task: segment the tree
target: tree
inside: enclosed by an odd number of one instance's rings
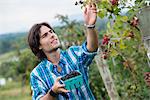
[[[83,41],[84,37],[83,25],[75,20],[72,20],[72,21],[68,18],[67,14],[66,16],[58,14],[54,17],[56,18],[64,25],[60,27],[62,30],[60,34],[62,35],[59,35],[62,41],[66,43],[63,44],[67,45],[64,47],[67,48],[71,45],[74,44],[72,45],[77,44],[79,44],[77,45],[81,44],[81,41]],[[75,38],[72,38],[73,37]]]
[[[29,83],[30,72],[31,72],[38,63],[39,62],[37,58],[35,57],[31,51],[32,50],[26,49],[23,51],[22,51],[20,56],[19,57],[19,63],[17,67],[17,71],[19,75],[22,75],[22,80],[23,85],[24,87],[25,83]]]
[[[0,66],[1,70],[0,71],[0,75],[1,77],[10,78],[10,77],[14,79],[16,79],[17,74],[16,73],[16,63],[18,62],[10,61],[7,61],[3,62]]]

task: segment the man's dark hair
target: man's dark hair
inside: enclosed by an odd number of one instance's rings
[[[28,37],[28,43],[31,49],[35,56],[37,56],[40,60],[44,60],[42,59],[47,58],[43,51],[40,49],[39,50],[40,42],[40,32],[41,34],[40,30],[41,26],[46,26],[54,31],[50,25],[48,23],[44,22],[42,23],[36,24],[32,26],[29,32]]]

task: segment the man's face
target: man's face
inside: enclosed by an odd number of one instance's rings
[[[42,49],[44,53],[45,52],[46,54],[46,52],[50,52],[56,50],[60,47],[60,42],[57,35],[54,33],[54,31],[46,26],[41,26],[40,31],[40,44],[39,49]]]

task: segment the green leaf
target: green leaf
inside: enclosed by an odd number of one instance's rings
[[[113,13],[117,15],[119,14],[117,13],[119,13],[121,9],[117,7],[115,8]]]
[[[106,11],[104,9],[100,12],[98,12],[98,16],[101,18],[104,18],[106,15]]]
[[[107,24],[107,28],[110,29],[110,20]]]
[[[120,49],[125,49],[126,47],[122,40],[120,40],[120,44],[119,45]]]
[[[126,22],[128,21],[128,17],[127,16],[123,16],[121,19],[121,21]]]
[[[123,27],[123,22],[119,21],[116,21],[113,26],[115,29],[122,29]]]
[[[119,14],[116,18],[116,21],[120,21],[121,20],[121,16]]]
[[[116,50],[112,49],[110,55],[112,57],[114,57],[118,55],[118,52]]]

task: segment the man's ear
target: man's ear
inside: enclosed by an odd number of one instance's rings
[[[39,50],[42,50],[42,48],[43,47],[39,46]]]

